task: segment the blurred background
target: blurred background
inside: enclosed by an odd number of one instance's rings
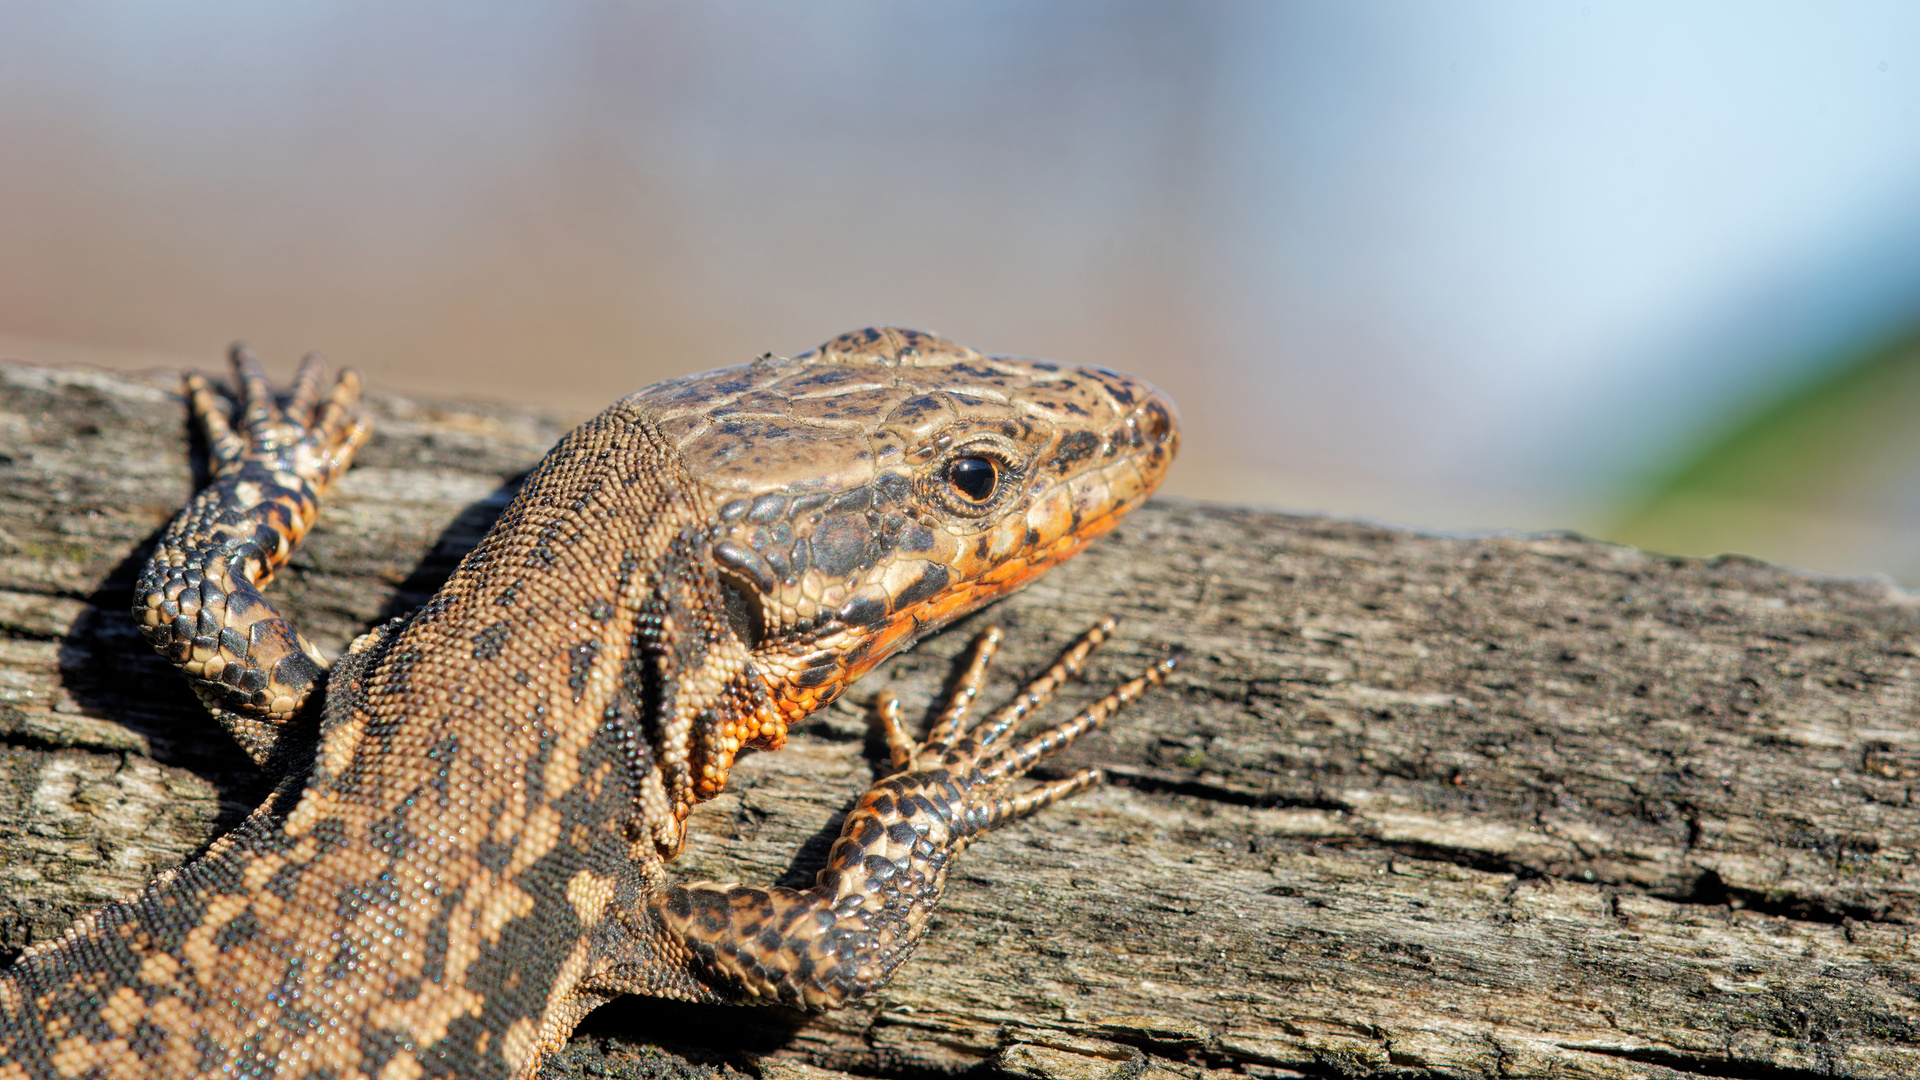
[[[246,336],[282,371],[316,348],[390,389],[531,403],[581,417],[646,381],[809,346],[875,321],[920,326],[983,349],[1105,364],[1150,378],[1181,403],[1187,438],[1173,493],[1451,530],[1570,529],[1677,553],[1741,552],[1824,571],[1920,581],[1920,13],[1913,3],[1532,3],[1004,2],[640,3],[0,0],[0,356],[135,366],[216,366],[227,341]]]

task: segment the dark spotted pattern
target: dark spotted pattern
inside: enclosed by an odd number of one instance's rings
[[[1162,664],[1072,720],[1021,743],[1007,737],[1110,630],[1098,627],[1010,705],[974,726],[965,719],[998,637],[988,636],[923,747],[904,735],[895,702],[881,710],[897,772],[864,795],[811,890],[670,881],[691,805],[720,791],[741,746],[779,747],[788,723],[832,700],[870,666],[922,634],[1019,586],[1103,532],[1157,483],[1178,444],[1169,404],[1143,385],[1103,370],[988,357],[913,331],[874,329],[839,338],[814,352],[661,384],[628,397],[567,437],[533,473],[494,529],[423,609],[362,636],[330,672],[257,591],[313,522],[318,498],[365,434],[348,414],[358,385],[349,374],[322,401],[317,364],[303,365],[286,406],[277,409],[255,362],[238,354],[243,422],[238,433],[203,380],[189,384],[216,461],[216,481],[177,519],[143,578],[136,616],[239,739],[281,777],[270,799],[201,857],[27,954],[0,977],[0,1077],[497,1077],[530,1075],[591,1007],[620,993],[829,1007],[884,982],[923,934],[953,858],[982,833],[1095,782],[1091,772],[1015,794],[1009,789],[1038,759],[1093,727],[1166,674]],[[1006,482],[984,504],[942,481],[958,456],[988,456]]]

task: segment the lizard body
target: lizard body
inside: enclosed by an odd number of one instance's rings
[[[135,616],[226,727],[280,782],[246,822],[127,902],[102,908],[0,974],[0,1078],[146,1076],[481,1077],[530,1075],[593,1006],[621,994],[830,1007],[884,983],[924,931],[952,858],[982,833],[1095,782],[1090,771],[1013,796],[1006,785],[1166,675],[1164,662],[1066,723],[1019,744],[1005,737],[1107,634],[1097,627],[1011,705],[975,725],[965,715],[998,638],[989,635],[924,745],[914,745],[889,705],[882,715],[896,770],[861,797],[811,890],[670,881],[691,806],[718,793],[740,748],[781,746],[788,724],[830,703],[871,667],[925,633],[1020,586],[1099,536],[1158,484],[1178,444],[1171,403],[1143,383],[1105,370],[983,355],[914,331],[875,329],[842,336],[814,351],[659,384],[627,397],[565,438],[531,475],[492,531],[424,608],[359,638],[331,669],[258,591],[314,522],[320,496],[367,434],[351,417],[358,384],[350,371],[324,396],[317,364],[304,364],[281,410],[252,358],[239,355],[243,437],[205,381],[189,381],[217,468],[214,482],[173,522],[136,589]]]

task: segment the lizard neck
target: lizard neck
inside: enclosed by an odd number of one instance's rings
[[[480,547],[468,555],[435,598],[381,643],[352,694],[333,695],[306,798],[287,821],[295,835],[344,806],[398,807],[431,794],[526,861],[562,839],[548,821],[556,803],[580,785],[621,787],[628,802],[617,821],[664,859],[678,851],[698,761],[696,717],[745,662],[745,650],[727,631],[707,548],[708,499],[644,415],[617,405],[568,436],[529,478]],[[619,747],[619,760],[601,763],[594,748],[610,741]]]

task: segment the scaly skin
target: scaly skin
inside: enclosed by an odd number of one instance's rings
[[[923,747],[904,734],[895,704],[881,710],[896,770],[861,798],[811,890],[670,881],[691,806],[720,792],[740,747],[778,748],[790,723],[830,703],[875,664],[930,631],[1019,587],[1107,530],[1159,482],[1178,444],[1171,403],[1140,382],[1099,369],[987,356],[911,330],[877,329],[842,336],[813,352],[658,384],[624,399],[562,440],[533,474],[493,530],[424,609],[363,636],[331,670],[257,591],[312,524],[320,495],[366,434],[349,416],[358,383],[349,372],[323,401],[316,364],[303,365],[286,408],[276,409],[255,361],[238,353],[245,436],[228,428],[218,397],[201,381],[190,384],[215,460],[215,480],[173,524],[140,582],[134,614],[237,739],[281,778],[275,793],[239,828],[129,901],[102,909],[0,975],[0,1078],[243,1075],[355,1077],[527,1077],[593,1006],[621,994],[830,1007],[884,983],[924,932],[952,859],[982,833],[1096,782],[1092,771],[1013,795],[1012,781],[1165,677],[1165,662],[1068,722],[1019,744],[1005,737],[1111,630],[1098,626],[1009,706],[973,727],[966,715],[998,636],[990,633]]]

